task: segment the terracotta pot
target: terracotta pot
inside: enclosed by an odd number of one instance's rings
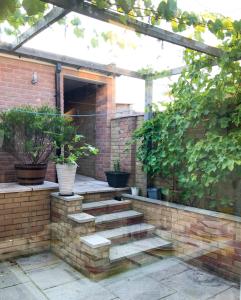
[[[44,183],[45,175],[46,177],[47,164],[16,164],[15,166],[17,181],[20,185],[40,185]]]
[[[59,194],[65,196],[69,196],[73,195],[74,186],[77,164],[74,165],[70,164],[57,164],[56,167],[58,179],[59,187]]]

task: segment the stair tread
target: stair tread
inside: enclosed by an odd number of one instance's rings
[[[107,207],[112,206],[117,206],[119,205],[128,204],[132,202],[128,200],[120,201],[112,199],[109,200],[99,201],[84,203],[82,205],[83,210],[99,208]]]
[[[107,230],[101,231],[97,234],[108,239],[121,237],[130,234],[139,233],[145,231],[150,231],[155,229],[155,226],[145,223],[138,223],[140,224],[135,224],[127,226],[123,226],[118,228]]]
[[[95,219],[96,224],[101,224],[101,223],[114,221],[124,219],[141,216],[143,216],[143,213],[138,212],[134,210],[126,210],[128,211],[123,211],[114,213],[99,215],[101,216],[96,216],[96,221]]]
[[[163,247],[168,247],[172,245],[171,243],[158,237],[151,237],[153,238],[149,238],[136,241],[122,245],[112,246],[110,249],[110,261],[113,261],[121,259],[126,257],[130,257],[143,252],[150,250],[152,250]]]
[[[74,214],[69,214],[68,217],[69,219],[78,223],[84,223],[92,221],[96,220],[95,219],[95,217],[89,214],[85,213],[78,213]]]

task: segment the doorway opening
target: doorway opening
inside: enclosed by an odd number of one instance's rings
[[[92,145],[96,146],[96,108],[97,92],[99,88],[104,85],[98,84],[78,78],[70,77],[64,77],[64,113],[71,115],[81,115],[72,117],[78,129],[78,134],[84,135],[85,139],[84,142],[88,143]],[[93,156],[86,158],[81,158],[78,162],[77,174],[91,177],[96,179],[96,158]]]

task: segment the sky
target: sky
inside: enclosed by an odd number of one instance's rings
[[[105,64],[116,63],[117,66],[136,71],[149,66],[160,71],[185,65],[182,58],[183,48],[166,42],[162,42],[147,36],[138,36],[132,31],[83,16],[79,15],[81,21],[81,25],[85,31],[84,38],[76,38],[73,32],[72,28],[54,24],[25,44],[28,47],[79,58]],[[177,6],[183,10],[192,11],[198,13],[208,11],[222,14],[237,19],[241,19],[241,0],[177,0]],[[123,77],[117,78],[116,95],[117,102],[128,103],[134,103],[134,109],[143,111],[144,105],[144,85],[143,81]],[[90,47],[90,40],[97,33],[107,32],[112,31],[117,35],[119,40],[124,40],[127,46],[123,49],[114,44],[112,45],[102,41],[97,48]],[[167,99],[166,95],[168,88],[169,80],[158,80],[154,85],[154,98],[158,101],[162,99]],[[210,33],[205,36],[205,42],[210,45],[215,45],[216,41]],[[169,24],[162,24],[162,28],[169,29]]]

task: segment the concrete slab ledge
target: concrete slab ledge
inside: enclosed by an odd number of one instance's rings
[[[128,194],[123,194],[122,197],[129,199],[157,205],[169,207],[174,209],[186,211],[199,214],[217,218],[220,219],[230,220],[236,222],[241,223],[241,217],[227,214],[208,210],[202,209],[197,208],[183,205],[169,202],[165,201],[152,199],[145,197],[139,196],[135,196]]]
[[[63,196],[58,193],[60,192],[54,192],[56,193],[51,193],[51,196],[60,200],[69,202],[78,200],[82,200],[83,198],[84,197],[77,194],[75,194],[71,196]]]
[[[121,192],[127,192],[131,189],[129,187],[123,188],[115,188],[109,187],[108,189],[108,187],[104,189],[102,188],[100,189],[96,188],[92,190],[82,191],[80,191],[80,188],[75,188],[74,190],[76,194],[81,195],[93,194],[102,193],[116,192],[120,191]]]
[[[15,182],[7,183],[0,183],[0,194],[7,193],[26,192],[38,191],[47,190],[55,190],[58,188],[58,184],[53,182],[47,181],[45,181],[44,184],[40,185],[35,185],[27,186],[19,185],[19,184]]]

